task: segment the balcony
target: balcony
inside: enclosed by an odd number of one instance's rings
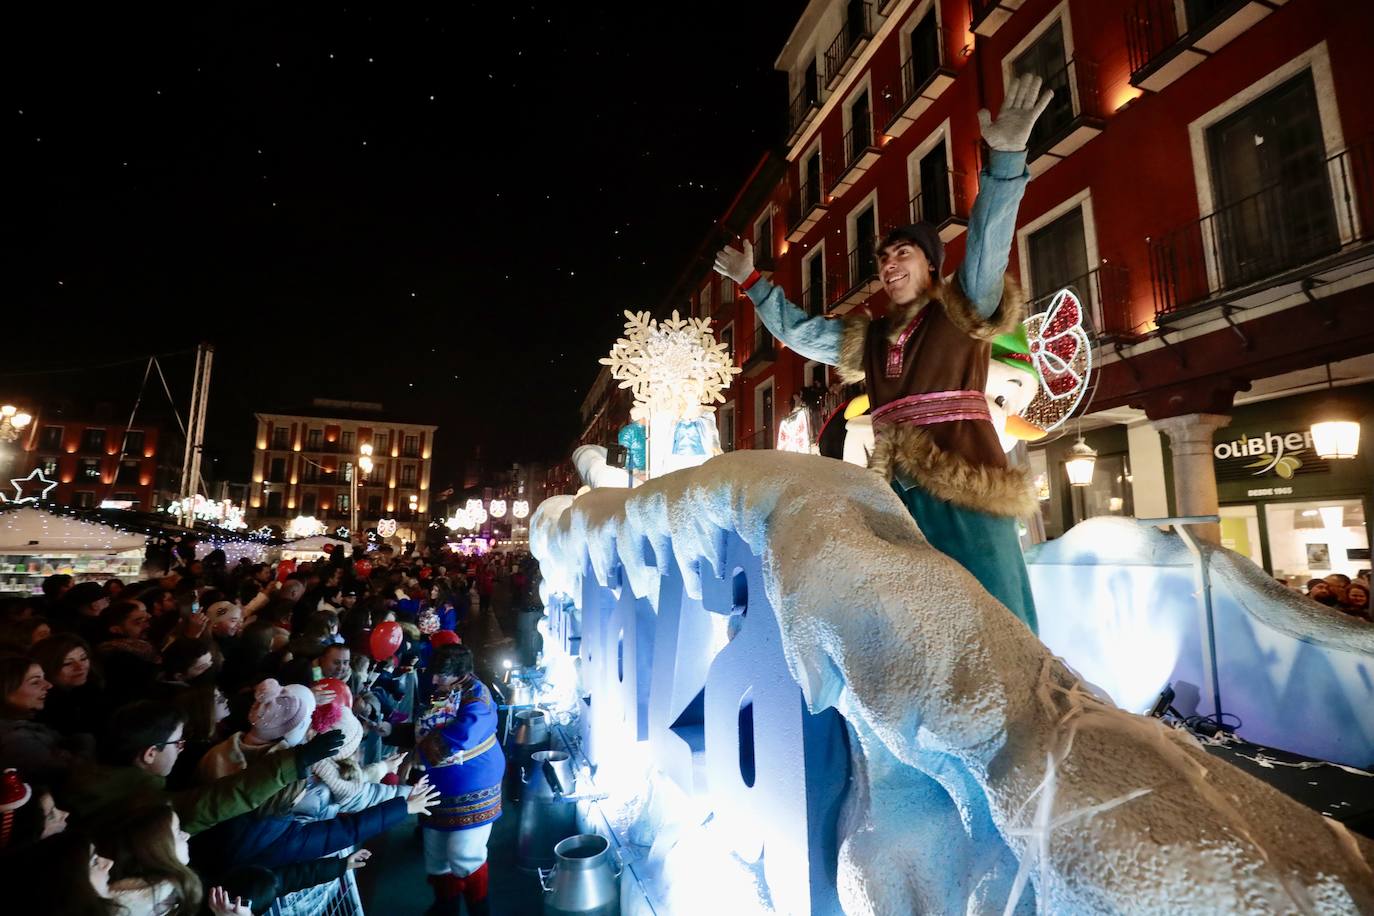
[[[760,326],[751,337],[747,335],[741,337],[741,360],[742,373],[746,378],[755,376],[774,363],[777,353],[777,347],[773,336],[766,327]]]
[[[1027,314],[1034,315],[1047,311],[1061,288],[1068,288],[1076,293],[1084,309],[1083,325],[1090,338],[1096,340],[1104,337],[1118,339],[1134,337],[1130,309],[1129,271],[1126,267],[1106,262],[1098,267],[1065,283],[1053,292],[1033,299],[1028,303]]]
[[[826,306],[824,286],[820,284],[809,286],[803,291],[801,306],[808,316],[816,316],[824,314]]]
[[[1125,28],[1132,85],[1147,91],[1156,92],[1166,87],[1269,14],[1286,0],[1188,0],[1181,4],[1173,0],[1139,0],[1125,15]]]
[[[826,212],[827,206],[822,197],[820,184],[811,182],[801,184],[798,194],[789,201],[789,229],[787,237],[789,242],[799,242]]]
[[[951,31],[943,28],[938,31],[935,56],[912,56],[902,64],[899,83],[882,91],[879,97],[880,122],[885,124],[884,132],[899,138],[920,116],[953,82],[957,73],[948,61],[948,49],[953,39]]]
[[[837,295],[828,312],[833,315],[842,315],[864,302],[881,288],[876,260],[877,238],[863,239],[854,249],[848,252],[845,274],[832,277],[831,288]]]
[[[1042,173],[1083,146],[1105,128],[1105,116],[1101,108],[1096,68],[1091,62],[1076,59],[1070,61],[1061,69],[1050,75],[1043,85],[1054,91],[1053,99],[1036,124],[1028,143],[1028,167],[1033,177]]]
[[[848,16],[839,33],[825,53],[825,86],[827,90],[832,89],[853,66],[859,54],[874,36],[873,25],[872,3],[848,4],[854,12]]]
[[[970,0],[971,18],[970,30],[981,37],[992,37],[1022,4],[1024,0]]]
[[[966,230],[969,218],[969,207],[965,192],[965,178],[964,173],[946,170],[944,182],[929,190],[922,188],[909,201],[910,222],[925,222],[935,227],[943,241],[948,243]]]
[[[843,159],[840,168],[830,170],[834,177],[830,192],[831,196],[838,197],[855,184],[877,162],[881,155],[879,137],[870,114],[864,113],[862,117],[858,118],[844,136]]]
[[[1151,278],[1157,320],[1162,324],[1217,305],[1226,305],[1258,293],[1290,285],[1295,293],[1304,289],[1304,282],[1374,252],[1374,144],[1368,141],[1325,159],[1324,166],[1293,170],[1277,183],[1148,241]]]
[[[804,88],[789,104],[787,146],[795,143],[820,110],[819,92],[815,86],[811,85]]]

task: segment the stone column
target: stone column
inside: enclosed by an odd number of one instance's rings
[[[1153,421],[1154,428],[1168,435],[1171,449],[1176,515],[1185,516],[1217,514],[1219,509],[1218,491],[1213,462],[1213,431],[1229,424],[1231,416],[1211,413],[1192,413]],[[1220,525],[1193,525],[1190,530],[1199,538],[1215,543],[1220,542]]]

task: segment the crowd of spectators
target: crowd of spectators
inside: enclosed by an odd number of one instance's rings
[[[517,596],[527,594],[533,567],[527,556],[468,557],[337,550],[317,562],[228,565],[221,550],[196,559],[193,545],[184,545],[175,567],[153,569],[138,583],[77,581],[60,574],[43,581],[43,595],[0,601],[0,862],[17,913],[118,915],[264,913],[305,889],[337,881],[369,860],[365,842],[414,815],[427,815],[442,803],[414,752],[417,725],[430,689],[425,672],[433,633],[469,629],[489,611],[494,582],[503,579]],[[373,635],[386,623],[401,633],[395,654],[378,658]],[[485,912],[485,901],[468,899],[469,913]]]

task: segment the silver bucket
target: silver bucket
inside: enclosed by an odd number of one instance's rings
[[[597,834],[580,834],[563,840],[554,847],[555,864],[552,869],[538,871],[544,894],[544,916],[616,916],[620,913],[619,880],[623,866],[610,849],[608,840]]]
[[[550,737],[549,722],[545,712],[540,709],[523,709],[515,712],[515,722],[512,736],[512,740],[518,753],[528,758],[528,754],[546,748]]]
[[[575,790],[575,776],[568,753],[560,751],[539,751],[531,754],[531,764],[522,788],[520,821],[517,848],[518,865],[526,869],[548,867],[555,863],[554,848],[557,843],[578,833],[576,802],[568,799]]]

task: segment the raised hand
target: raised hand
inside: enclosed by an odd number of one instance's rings
[[[210,892],[208,902],[209,910],[217,916],[252,916],[251,908],[238,897],[229,898],[228,893],[221,887],[213,887]]]
[[[994,122],[988,109],[981,109],[978,114],[982,135],[992,149],[1003,151],[1018,152],[1026,149],[1028,139],[1036,121],[1048,105],[1053,95],[1052,90],[1046,89],[1041,93],[1042,78],[1031,74],[1023,74],[1013,79],[1008,87],[1001,111]]]
[[[371,855],[370,851],[366,849],[359,849],[351,855],[347,857],[347,863],[346,867],[350,870],[356,870],[364,867]]]
[[[714,270],[737,283],[743,283],[754,271],[754,254],[751,240],[745,239],[743,245],[743,251],[726,246],[715,256]]]
[[[409,813],[419,815],[428,814],[429,810],[437,806],[440,800],[440,791],[430,785],[427,777],[422,777],[415,785],[407,799],[407,809]]]

